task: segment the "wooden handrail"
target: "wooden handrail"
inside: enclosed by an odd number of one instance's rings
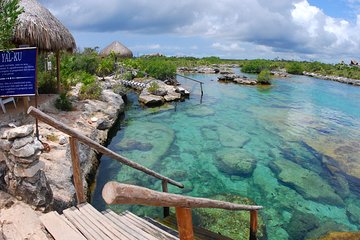
[[[244,210],[249,211],[262,209],[262,206],[238,204],[222,201],[203,198],[191,197],[168,193],[160,192],[137,186],[133,185],[126,184],[122,184],[114,181],[109,181],[111,182],[106,183],[102,191],[102,195],[104,199],[107,204],[137,204],[151,206],[183,207],[184,208],[217,208],[231,210]]]
[[[77,131],[73,129],[58,121],[50,116],[35,108],[30,106],[27,113],[40,120],[78,140],[91,147],[97,151],[124,164],[131,167],[141,171],[147,174],[167,182],[171,184],[180,188],[184,188],[184,185],[180,183],[162,175],[139,164],[132,161],[112,151],[89,138],[83,135]]]
[[[258,210],[263,208],[263,206],[236,204],[228,202],[201,198],[190,197],[151,190],[146,188],[133,185],[123,184],[112,181],[105,184],[105,185],[102,191],[103,198],[107,204],[137,204],[151,206],[176,207],[176,216],[180,240],[193,240],[194,238],[191,213],[191,208],[217,208],[229,210],[243,210],[250,211],[250,229],[249,240],[257,240],[257,214]]]
[[[192,81],[196,82],[200,84],[201,92],[201,96],[203,96],[203,89],[202,85],[205,83],[203,82],[192,78],[179,74],[176,73],[176,75]]]

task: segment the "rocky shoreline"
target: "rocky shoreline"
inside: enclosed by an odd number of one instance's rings
[[[323,75],[315,73],[307,72],[303,72],[303,75],[320,79],[335,81],[337,82],[344,83],[356,86],[360,86],[360,80],[356,79],[347,78],[338,76]]]
[[[231,82],[244,85],[255,85],[259,84],[257,80],[248,78],[246,76],[242,76],[234,74],[227,74],[225,75],[219,76],[218,79],[219,82],[224,82],[226,83]]]

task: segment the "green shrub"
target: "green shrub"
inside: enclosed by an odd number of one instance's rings
[[[60,110],[65,111],[71,111],[72,109],[72,104],[70,100],[68,98],[66,93],[61,93],[57,99],[56,99],[55,103],[55,107]]]
[[[162,60],[148,60],[150,61],[146,61],[145,66],[146,64],[144,71],[152,77],[160,80],[164,80],[171,79],[175,78],[176,72],[176,67],[173,63]]]
[[[153,93],[159,90],[160,87],[159,87],[158,83],[153,81],[153,82],[150,83],[148,89],[149,92],[152,93]]]
[[[114,66],[115,64],[113,59],[109,57],[101,60],[98,66],[96,71],[98,75],[104,79],[104,77],[111,74],[114,70]]]
[[[242,66],[241,71],[247,73],[255,73],[259,74],[262,70],[266,69],[270,69],[270,68],[273,63],[269,60],[261,60],[257,59],[255,60],[250,60],[245,62]]]
[[[56,93],[57,91],[57,82],[55,78],[51,73],[50,71],[44,71],[40,72],[39,70],[38,75],[38,92],[41,94],[52,93]]]
[[[131,71],[128,71],[124,73],[122,77],[124,80],[128,80],[129,81],[133,79],[133,75]]]
[[[79,92],[79,99],[83,100],[86,99],[94,99],[99,100],[100,98],[102,89],[98,82],[94,82],[87,85],[82,85]]]
[[[291,62],[286,65],[286,70],[288,73],[293,74],[302,75],[304,70],[303,69],[302,64],[298,62]]]
[[[262,70],[259,74],[257,78],[258,83],[260,84],[267,85],[271,84],[271,78],[270,71],[268,70]]]

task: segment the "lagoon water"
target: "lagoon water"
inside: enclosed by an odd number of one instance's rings
[[[169,186],[169,192],[201,197],[212,197],[225,194],[250,198],[254,203],[265,206],[259,213],[265,224],[268,239],[302,239],[321,236],[330,231],[360,231],[360,88],[344,84],[301,76],[294,76],[290,78],[274,79],[271,87],[244,86],[216,82],[217,75],[188,75],[204,82],[204,95],[200,104],[200,91],[197,85],[183,79],[178,79],[193,91],[188,100],[161,108],[142,108],[138,103],[135,95],[130,94],[128,108],[125,114],[125,118],[119,125],[108,147],[113,150],[160,173],[185,184],[184,190]],[[145,175],[106,157],[102,157],[92,199],[94,205],[99,209],[104,209],[105,205],[101,197],[101,189],[106,182],[113,180],[142,186],[161,191],[161,181]],[[154,217],[161,215],[162,208],[131,206],[110,206],[119,212],[128,209],[139,214]],[[228,211],[221,211],[220,215],[226,218]]]

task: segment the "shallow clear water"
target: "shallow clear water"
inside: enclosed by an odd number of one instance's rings
[[[265,222],[268,239],[297,239],[320,236],[329,231],[359,231],[360,219],[360,88],[334,82],[298,76],[286,79],[274,79],[272,87],[258,87],[218,83],[216,75],[189,75],[204,82],[204,96],[200,104],[199,87],[190,82],[179,79],[193,91],[189,100],[158,109],[144,109],[139,106],[135,95],[129,95],[130,102],[123,121],[119,125],[120,129],[110,143],[109,148],[164,175],[184,183],[184,190],[169,186],[170,192],[203,197],[209,197],[226,193],[248,197],[265,208],[260,213]],[[101,196],[101,190],[104,184],[111,180],[136,184],[161,191],[161,182],[140,172],[135,171],[103,156],[99,169],[96,188],[93,194],[93,204],[100,209],[106,208]],[[130,206],[116,206],[117,210],[130,209],[140,214],[155,216],[161,214],[162,208]]]

